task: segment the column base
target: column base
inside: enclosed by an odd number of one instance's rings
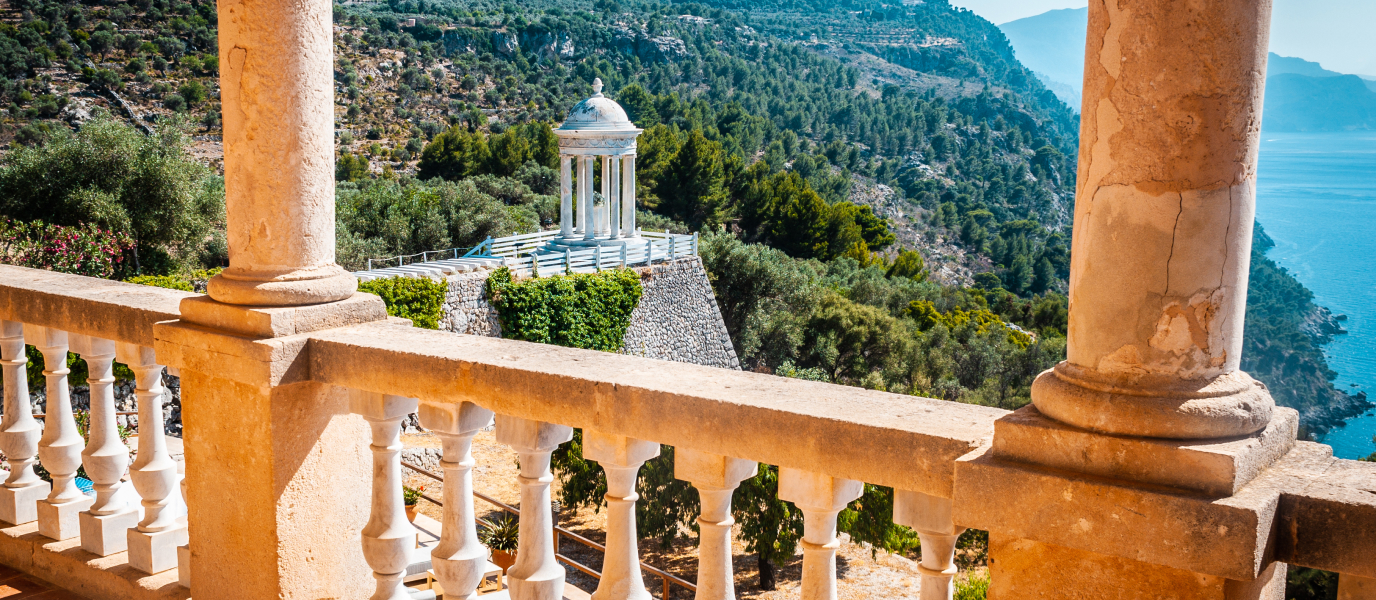
[[[51,491],[51,485],[47,482],[41,482],[32,486],[17,488],[0,487],[0,521],[14,525],[20,525],[32,522],[38,519],[37,503],[47,497]]]
[[[130,508],[122,512],[109,515],[94,515],[89,512],[81,512],[78,516],[82,548],[88,552],[101,556],[106,556],[127,550],[128,531],[138,525],[140,514],[137,508]]]
[[[188,529],[184,526],[155,533],[147,533],[132,529],[128,530],[127,538],[129,565],[138,571],[150,574],[157,574],[178,567],[179,558],[178,547],[188,544]]]
[[[254,272],[232,266],[214,277],[208,283],[208,295],[216,301],[235,305],[258,306],[298,306],[328,303],[346,299],[353,295],[357,287],[357,278],[336,264],[330,264],[283,273],[275,272]]]
[[[474,557],[449,559],[431,557],[432,567],[438,581],[457,598],[468,598],[476,595],[476,590],[481,584],[487,571],[488,561],[486,554]],[[462,590],[468,590],[466,596]]]
[[[190,590],[191,584],[191,553],[189,545],[177,546],[178,580],[180,585]]]
[[[1070,600],[1112,598],[1118,600],[1284,600],[1286,564],[1273,562],[1256,580],[1244,582],[1033,541],[991,534],[989,549],[990,579],[989,600]]]
[[[40,535],[55,540],[60,541],[76,537],[81,533],[79,517],[80,513],[87,510],[94,502],[94,498],[86,497],[82,499],[60,504],[53,504],[44,499],[37,502],[37,509],[38,531]]]

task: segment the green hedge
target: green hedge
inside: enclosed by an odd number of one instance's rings
[[[509,269],[502,268],[492,272],[487,281],[487,298],[497,310],[501,321],[503,337],[570,347],[608,351],[620,351],[633,312],[643,293],[639,277],[633,270],[619,269],[592,274],[574,274],[539,278],[515,282]]]
[[[358,283],[358,290],[380,296],[386,304],[388,315],[410,319],[417,328],[438,329],[447,287],[446,283],[424,278],[395,277]]]

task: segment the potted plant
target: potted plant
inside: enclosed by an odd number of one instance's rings
[[[516,562],[519,534],[518,520],[508,515],[504,515],[487,526],[482,528],[479,533],[479,540],[492,551],[492,562],[503,570],[503,574]]]
[[[412,488],[408,486],[403,486],[403,497],[406,516],[410,522],[414,522],[417,515],[417,506],[425,486],[418,488]]]

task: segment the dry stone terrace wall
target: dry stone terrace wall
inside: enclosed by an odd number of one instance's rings
[[[624,353],[657,359],[739,370],[740,366],[700,259],[694,256],[652,266],[634,268],[640,274],[644,293],[632,316],[626,335]],[[440,320],[440,330],[501,338],[501,329],[496,310],[486,299],[485,286],[489,271],[455,274],[447,279],[449,288]]]

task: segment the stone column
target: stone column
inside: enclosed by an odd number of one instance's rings
[[[209,282],[209,296],[224,303],[250,305],[306,305],[345,299],[355,291],[357,280],[335,263],[334,210],[333,61],[332,6],[327,0],[309,0],[304,2],[229,0],[218,3],[222,106],[224,118],[224,157],[230,267]]]
[[[1271,2],[1249,0],[1156,0],[1130,3],[1090,3],[1089,22],[1071,272],[1068,360],[1038,377],[1031,395],[1040,412],[1063,423],[1107,433],[1166,438],[1216,438],[1256,433],[1269,423],[1273,402],[1265,388],[1239,369],[1254,211],[1256,174]]]
[[[731,515],[731,496],[740,483],[756,475],[758,464],[754,461],[716,455],[680,447],[675,450],[675,477],[692,483],[700,495],[701,512],[698,522],[700,529],[699,564],[695,600],[734,600],[734,580],[732,564],[732,528],[734,521]]]
[[[635,222],[635,154],[621,157],[622,165],[621,169],[622,177],[622,198],[621,202],[622,216],[621,221],[624,232],[624,237],[638,237]]]
[[[599,156],[601,165],[600,170],[602,177],[601,194],[604,200],[603,206],[598,212],[601,222],[598,233],[604,235],[609,233],[610,212],[612,207],[611,184],[612,179],[610,166],[611,162],[611,158],[609,155]]]
[[[83,549],[101,557],[127,550],[127,531],[139,521],[138,508],[115,496],[120,490],[123,476],[129,464],[129,449],[120,439],[117,427],[114,391],[115,380],[113,368],[115,358],[115,342],[75,334],[71,339],[73,350],[87,362],[90,405],[88,425],[89,443],[82,453],[82,465],[96,492],[96,499],[89,509],[77,515]],[[162,433],[160,426],[155,432],[161,437]]]
[[[801,587],[801,600],[837,600],[836,552],[839,547],[836,519],[840,511],[863,493],[863,483],[855,480],[839,479],[817,473],[781,467],[779,471],[779,498],[794,503],[803,512],[805,529],[802,543],[804,558]]]
[[[953,558],[957,540],[965,528],[955,526],[952,517],[952,499],[935,497],[922,493],[895,489],[894,510],[894,522],[912,528],[918,532],[921,544],[920,580],[920,600],[952,600],[954,591],[954,577],[957,573]]]
[[[82,493],[75,483],[76,472],[80,464],[84,441],[77,429],[69,397],[68,370],[66,362],[68,350],[68,334],[64,331],[43,327],[25,327],[33,344],[43,353],[45,364],[43,372],[47,383],[47,398],[45,424],[38,451],[42,466],[49,471],[52,479],[52,490],[46,499],[39,501],[37,507],[38,528],[40,535],[57,540],[67,540],[80,534],[78,513],[90,507],[93,500]]]
[[[120,344],[117,348],[118,358],[135,373],[137,404],[141,434],[139,438],[137,459],[130,470],[130,477],[141,498],[144,513],[136,528],[127,532],[130,562],[133,567],[145,573],[158,573],[179,566],[179,547],[188,543],[188,528],[169,508],[178,484],[177,466],[167,449],[164,428],[162,400],[165,393],[163,382],[164,366],[158,363],[153,349],[129,344]],[[189,578],[191,568],[188,563],[185,567]]]
[[[591,232],[592,221],[590,217],[593,204],[592,199],[593,181],[591,157],[581,155],[577,157],[578,163],[578,177],[577,182],[578,194],[577,228],[575,234],[584,236],[586,240],[591,238]]]
[[[621,195],[620,178],[620,161],[609,156],[605,164],[609,167],[608,175],[604,175],[604,180],[609,182],[610,192],[607,196],[608,207],[607,211],[610,228],[609,239],[619,239],[621,235],[621,225],[620,202]]]
[[[368,521],[361,533],[363,554],[376,580],[376,588],[370,600],[408,600],[409,596],[403,583],[416,541],[416,531],[408,520],[404,511],[400,457],[403,446],[401,442],[401,423],[406,416],[417,411],[417,399],[353,390],[351,400],[351,409],[365,418],[371,428],[372,474],[371,509]]]
[[[638,499],[635,488],[639,468],[648,460],[660,454],[659,444],[625,437],[584,430],[583,453],[585,458],[600,463],[606,475],[608,491],[605,497],[608,503],[605,552],[601,579],[596,590],[592,595],[593,600],[650,600],[651,596],[644,586],[638,555],[635,504]]]
[[[561,191],[561,210],[560,215],[561,237],[568,238],[573,235],[573,195],[571,166],[572,156],[561,154],[560,159]]]
[[[419,416],[422,426],[436,433],[442,439],[443,453],[440,465],[444,474],[443,490],[444,498],[441,540],[432,552],[432,565],[447,597],[464,600],[477,598],[477,588],[481,583],[489,555],[487,549],[478,541],[473,502],[472,469],[475,463],[471,451],[473,436],[493,420],[493,412],[466,401],[461,404],[420,405]]]
[[[519,525],[517,561],[507,572],[510,594],[514,600],[559,600],[563,594],[566,571],[557,561],[553,544],[553,527],[550,488],[553,478],[549,468],[551,452],[560,445],[573,439],[570,427],[504,415],[496,415],[496,433],[498,442],[511,446],[518,456],[520,466],[521,506]]]
[[[9,461],[10,469],[4,485],[0,490],[0,521],[14,525],[25,524],[37,520],[37,502],[49,494],[51,486],[36,475],[34,468],[41,431],[33,415],[28,389],[24,329],[22,323],[14,321],[0,321],[0,363],[3,367],[4,400],[3,414],[0,418],[0,449]]]

